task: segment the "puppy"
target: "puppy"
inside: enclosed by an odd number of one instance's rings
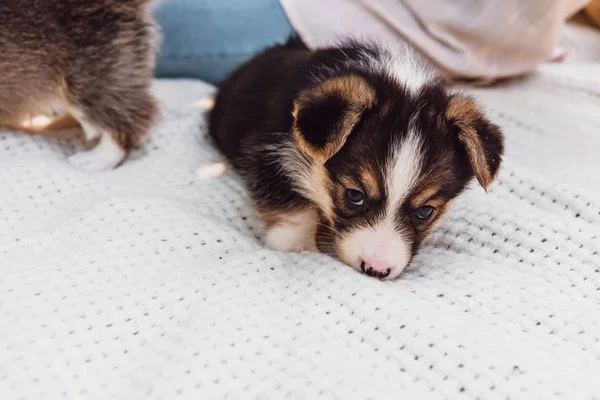
[[[473,99],[447,88],[428,65],[409,47],[395,54],[375,45],[351,41],[336,47],[310,51],[299,43],[292,41],[268,49],[238,69],[222,84],[209,117],[210,135],[244,181],[265,227],[265,242],[271,248],[283,251],[320,250],[373,277],[391,279],[398,277],[418,250],[420,244],[446,211],[454,198],[461,193],[474,176],[486,190],[498,174],[503,152],[503,135],[498,127],[489,121]]]
[[[0,124],[3,128],[38,130],[22,123],[33,116],[54,111],[65,111],[72,117],[64,116],[48,128],[64,129],[80,125],[87,140],[99,139],[97,146],[90,151],[73,155],[69,161],[75,165],[90,170],[105,170],[117,166],[157,118],[157,105],[149,91],[157,46],[157,31],[151,15],[150,0],[12,0],[0,2]]]

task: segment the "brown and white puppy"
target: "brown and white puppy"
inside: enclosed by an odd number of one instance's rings
[[[70,161],[77,166],[91,170],[103,170],[117,166],[152,124],[157,116],[157,105],[149,90],[157,47],[157,31],[150,10],[151,0],[8,0],[0,2],[0,126],[17,129],[28,128],[23,122],[36,115],[56,111],[65,111],[79,123],[72,124],[72,119],[64,116],[46,129],[50,130],[81,126],[87,140],[99,139],[97,146],[89,151],[71,156]],[[30,125],[28,130],[38,130]]]
[[[395,54],[374,45],[351,41],[337,47],[311,51],[293,40],[286,44],[268,49],[235,71],[221,86],[209,119],[210,133],[221,150],[241,176],[265,226],[265,242],[272,248],[283,251],[320,250],[371,276],[390,279],[397,278],[418,250],[420,244],[454,199],[474,177],[487,189],[498,173],[503,152],[503,135],[497,126],[488,121],[473,99],[445,87],[428,66],[408,47]]]

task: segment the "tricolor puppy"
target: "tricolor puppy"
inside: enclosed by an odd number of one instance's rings
[[[151,13],[149,0],[0,0],[0,127],[41,131],[53,131],[81,127],[87,140],[100,139],[93,150],[72,156],[69,161],[78,166],[92,171],[112,168],[119,164],[153,122],[157,113],[157,106],[149,91],[157,46],[156,28]],[[62,117],[48,125],[39,126],[30,122],[33,116],[59,111],[66,112]]]
[[[211,136],[242,178],[265,226],[265,242],[272,248],[283,251],[320,250],[371,276],[390,279],[398,277],[418,250],[420,244],[454,199],[475,176],[484,189],[492,183],[500,167],[503,150],[503,135],[497,126],[488,121],[474,100],[446,87],[427,65],[409,48],[394,54],[374,45],[350,42],[337,47],[311,51],[297,43],[289,42],[266,50],[233,73],[221,86],[209,119]]]

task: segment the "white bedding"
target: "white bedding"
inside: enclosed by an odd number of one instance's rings
[[[443,223],[438,226],[401,280],[381,283],[319,254],[281,254],[264,249],[257,238],[260,228],[239,181],[230,173],[210,178],[221,158],[205,136],[202,102],[213,89],[196,81],[156,81],[155,91],[163,103],[163,119],[144,144],[120,169],[92,175],[71,167],[65,159],[80,143],[0,132],[0,399],[220,399],[224,398],[297,399],[537,398],[600,399],[600,67],[596,64],[573,63],[544,66],[536,76],[498,88],[475,90],[491,115],[506,130],[508,155],[499,179],[487,195],[477,186],[458,201]]]

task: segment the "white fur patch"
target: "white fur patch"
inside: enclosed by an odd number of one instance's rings
[[[272,249],[285,252],[317,251],[315,239],[318,217],[317,212],[313,209],[308,209],[292,214],[283,215],[280,221],[272,227],[266,231],[264,239],[267,246]]]
[[[87,141],[91,141],[101,136],[101,130],[91,124],[84,119],[78,119],[82,128],[85,137]]]
[[[411,92],[416,93],[420,91],[422,87],[432,80],[435,76],[434,70],[430,66],[415,49],[406,44],[402,44],[393,49],[387,49],[377,56],[374,56],[366,52],[362,54],[362,60],[357,63],[363,68],[379,73],[383,73],[395,79],[399,84],[408,88]]]
[[[291,177],[294,188],[306,198],[310,199],[317,204],[323,213],[328,217],[332,212],[333,206],[333,202],[327,189],[327,184],[329,177],[323,165],[318,163],[313,162],[297,148],[294,146],[287,146],[283,147],[274,147],[273,151],[278,153],[283,159],[282,168],[286,174]]]
[[[69,157],[69,162],[76,167],[90,171],[102,171],[114,168],[125,158],[126,152],[116,141],[111,134],[105,132],[102,135],[96,147],[88,151],[82,152]]]
[[[197,175],[200,180],[206,180],[218,177],[222,175],[227,172],[227,167],[225,163],[221,162],[205,164],[196,171]]]
[[[421,141],[418,135],[411,129],[406,137],[404,137],[399,145],[393,145],[391,151],[385,179],[388,193],[388,208],[386,212],[386,216],[394,213],[403,201],[408,193],[412,188],[420,174],[422,169],[422,153],[423,149]]]
[[[411,131],[402,141],[400,145],[392,146],[392,153],[389,158],[390,162],[386,167],[385,180],[388,196],[384,218],[376,225],[355,230],[346,236],[339,245],[340,258],[355,269],[360,270],[362,261],[371,265],[375,270],[384,274],[389,267],[390,273],[386,279],[393,279],[399,276],[406,267],[411,258],[411,245],[397,228],[395,219],[397,211],[414,185],[422,169],[422,144],[417,135]]]
[[[82,128],[85,137],[87,141],[93,140],[101,136],[102,132],[99,128],[90,123],[83,112],[76,108],[70,107],[69,111],[74,118],[79,122]]]
[[[406,86],[411,91],[414,93],[420,92],[421,88],[432,80],[432,74],[415,55],[407,52],[400,56],[394,57],[393,55],[386,59],[382,60],[382,67],[390,75],[396,78],[398,82]]]
[[[390,280],[398,277],[405,268],[410,260],[411,256],[410,246],[401,234],[395,230],[395,224],[387,218],[376,226],[353,231],[340,242],[339,248],[340,258],[347,264],[361,272],[361,265],[362,261],[370,264],[378,272],[385,273],[389,267],[391,273],[385,278]]]

